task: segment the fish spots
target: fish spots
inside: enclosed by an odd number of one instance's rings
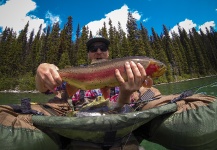
[[[86,90],[87,89],[103,88],[103,87],[107,86],[111,87],[112,86],[118,86],[119,83],[115,75],[115,70],[118,69],[121,75],[126,82],[127,80],[127,76],[125,68],[125,62],[128,61],[128,62],[133,61],[136,63],[140,63],[145,69],[148,76],[155,78],[160,76],[164,73],[166,69],[165,65],[160,62],[156,60],[145,57],[126,57],[128,58],[124,58],[116,59],[112,60],[94,64],[95,65],[90,65],[83,67],[73,67],[65,69],[59,70],[60,75],[64,81],[64,78],[70,84],[78,88]]]

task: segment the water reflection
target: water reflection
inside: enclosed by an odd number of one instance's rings
[[[214,96],[217,96],[217,76],[213,76],[213,77],[202,78],[193,80],[186,81],[174,83],[165,84],[159,85],[154,86],[159,89],[163,95],[173,94],[180,93],[186,90],[192,90],[196,93],[201,93]]]

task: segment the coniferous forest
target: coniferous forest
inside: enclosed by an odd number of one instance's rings
[[[173,82],[193,78],[195,78],[212,75],[216,75],[217,71],[217,32],[212,28],[208,29],[208,27],[204,33],[202,30],[198,31],[194,28],[188,32],[179,26],[178,34],[174,32],[170,34],[166,26],[167,25],[162,25],[162,32],[159,36],[152,27],[150,34],[141,22],[139,26],[131,13],[128,13],[127,30],[126,34],[122,28],[120,23],[118,23],[118,28],[114,27],[111,20],[109,20],[109,26],[104,25],[101,29],[99,29],[97,34],[101,35],[109,39],[111,43],[109,49],[111,59],[129,56],[146,56],[154,58],[161,61],[166,64],[167,68],[165,75],[153,81],[156,83],[162,83]],[[18,35],[14,32],[12,28],[5,28],[0,37],[0,90],[16,89],[23,90],[35,90],[35,82],[34,78],[38,65],[42,63],[52,63],[58,66],[60,69],[66,66],[76,66],[89,63],[87,57],[86,46],[85,44],[87,40],[93,36],[91,31],[92,30],[85,26],[81,28],[79,24],[77,26],[75,30],[73,26],[73,18],[69,15],[67,22],[61,30],[58,22],[43,29],[40,25],[38,32],[30,31],[31,32],[29,37],[27,36],[29,23],[28,22]]]

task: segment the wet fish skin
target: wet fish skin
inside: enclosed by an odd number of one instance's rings
[[[132,57],[127,57],[114,59],[106,61],[102,61],[102,62],[89,65],[88,66],[76,67],[67,68],[59,70],[59,73],[62,79],[67,82],[70,86],[85,90],[92,89],[108,87],[114,87],[119,85],[119,84],[115,76],[115,69],[119,69],[120,72],[125,81],[127,81],[127,76],[126,74],[124,65],[126,61],[133,61],[136,63],[140,63],[145,68],[147,75],[151,77],[152,78],[156,78],[162,75],[163,75],[166,70],[166,65],[161,62],[152,58],[147,57],[143,56],[130,56]]]
[[[73,95],[80,89],[85,90],[96,89],[100,88],[104,98],[106,99],[110,97],[110,91],[109,87],[112,87],[119,86],[119,83],[116,78],[115,73],[115,69],[119,69],[121,76],[125,79],[123,80],[127,81],[127,75],[125,69],[125,62],[128,61],[128,62],[133,61],[136,63],[139,63],[145,68],[147,76],[152,77],[146,79],[146,80],[148,84],[143,86],[148,86],[152,85],[152,79],[150,78],[156,78],[161,76],[162,75],[163,75],[166,70],[166,65],[161,62],[152,58],[150,58],[143,56],[130,56],[132,57],[127,57],[114,59],[106,61],[100,61],[100,63],[95,63],[87,66],[75,67],[67,68],[59,70],[59,73],[62,79],[67,82],[66,86],[66,90],[68,94],[68,96],[72,96]]]

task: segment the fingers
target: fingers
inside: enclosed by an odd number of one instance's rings
[[[125,83],[125,80],[132,83],[134,80],[134,76],[129,62],[126,62],[125,64],[125,68],[127,76],[123,75],[123,77],[118,69],[115,70],[115,74],[117,79],[121,85]]]
[[[43,84],[40,86],[44,86],[47,89],[55,93],[57,92],[54,89],[56,86],[61,85],[62,81],[61,76],[60,78],[58,71],[57,73],[58,68],[54,65],[53,64],[49,64],[43,63],[45,64],[41,64],[38,68],[37,70],[37,74],[41,79],[41,83],[39,84]]]
[[[146,76],[146,72],[143,66],[139,63],[136,64],[136,63],[132,61],[130,62],[126,62],[125,65],[126,76],[121,76],[121,74],[119,70],[117,69],[115,70],[115,74],[118,81],[119,81],[120,85],[122,85],[124,84],[126,89],[135,90],[136,90],[142,86],[143,84],[143,83],[147,77]]]
[[[144,83],[146,78],[147,78],[146,72],[143,66],[139,63],[135,64],[134,62],[130,62],[131,70],[133,70],[126,73],[129,75],[128,78],[128,82],[132,85],[133,85],[137,87],[141,87],[143,85],[143,81]],[[129,79],[132,77],[130,77],[133,72],[133,79]]]
[[[123,83],[124,85],[125,81],[121,75],[119,70],[117,69],[115,69],[115,74],[116,78],[121,86]]]
[[[138,62],[137,66],[141,74],[141,78],[143,79],[147,78],[147,75],[145,70],[143,66],[139,63]]]
[[[141,80],[144,78],[142,78],[144,75],[143,76],[144,72],[140,72],[142,71],[143,66],[140,65],[142,64],[136,64],[132,61],[130,62],[133,75],[134,80],[133,83],[134,81],[136,85],[140,86],[143,81]]]
[[[123,73],[123,74],[117,69],[115,70],[115,74],[117,79],[119,82],[120,86],[120,90],[117,102],[122,105],[130,102],[130,98],[132,93],[141,88],[143,83],[145,80],[145,78],[147,78],[145,69],[144,68],[140,63],[135,64],[135,63],[131,61],[132,62],[126,62],[125,64],[125,68],[126,74]]]
[[[51,76],[53,79],[53,83],[56,85],[61,85],[62,84],[62,80],[58,72],[58,68],[57,67],[54,69],[50,69]]]
[[[131,61],[130,63],[128,62],[125,63],[125,67],[128,80],[128,82],[131,86],[134,82],[134,78],[136,77],[134,77],[136,72],[138,72],[138,68],[137,68],[135,63]]]

